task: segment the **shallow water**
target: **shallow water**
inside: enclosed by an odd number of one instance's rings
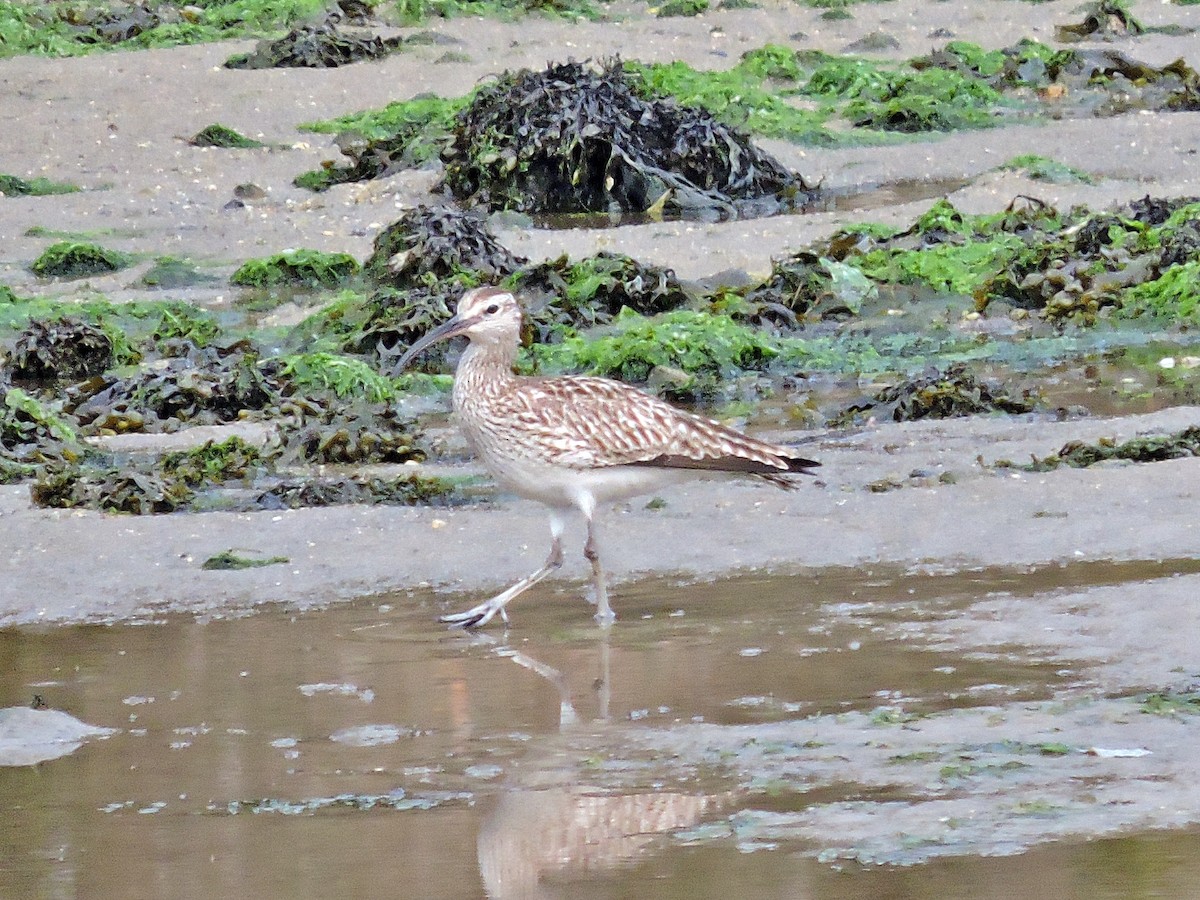
[[[302,614],[270,607],[247,617],[0,631],[0,705],[26,704],[34,694],[92,724],[123,729],[64,758],[33,767],[0,769],[0,896],[230,896],[612,897],[819,896],[824,897],[1185,896],[1200,874],[1200,836],[1191,830],[1039,845],[1020,855],[983,842],[969,852],[912,865],[869,865],[823,855],[821,841],[763,836],[779,816],[820,804],[852,802],[881,811],[920,788],[882,785],[849,756],[841,779],[780,786],[755,775],[753,756],[665,746],[657,739],[705,726],[755,742],[760,725],[795,726],[798,741],[808,721],[842,722],[852,742],[897,741],[904,724],[887,717],[1023,706],[1086,690],[1087,671],[1018,646],[971,654],[931,650],[903,626],[948,617],[986,595],[1041,595],[1066,587],[1129,584],[1164,575],[1163,566],[1131,562],[945,575],[835,569],[804,578],[744,577],[696,586],[656,580],[621,587],[618,624],[605,634],[592,626],[574,584],[517,603],[512,631],[471,635],[443,630],[434,616],[471,598],[424,595],[375,597]]]

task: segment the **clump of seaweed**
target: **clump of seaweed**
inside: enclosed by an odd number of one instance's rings
[[[419,167],[437,159],[450,139],[455,117],[468,101],[469,97],[449,99],[422,94],[407,101],[394,102],[380,110],[308,125],[309,130],[336,133],[335,143],[341,153],[351,161],[349,166],[337,166],[331,161],[324,162],[322,169],[302,174],[295,179],[295,185],[321,192],[334,185],[384,177],[398,171]]]
[[[264,467],[265,461],[259,448],[236,436],[232,436],[221,442],[210,440],[199,446],[179,451],[168,451],[159,458],[157,468],[167,477],[180,480],[190,488],[245,480]]]
[[[1098,36],[1109,38],[1116,36],[1135,36],[1143,34],[1147,29],[1133,14],[1124,0],[1100,0],[1087,6],[1085,15],[1082,22],[1058,26],[1056,30],[1057,39],[1064,43],[1094,38]]]
[[[1200,456],[1200,427],[1191,426],[1180,431],[1164,435],[1144,435],[1122,442],[1109,438],[1102,438],[1095,444],[1078,441],[1069,441],[1056,453],[1043,458],[1033,457],[1032,462],[1022,468],[1032,471],[1049,471],[1064,465],[1076,468],[1085,468],[1098,463],[1115,459],[1142,463]]]
[[[115,45],[132,40],[161,26],[165,22],[161,10],[148,2],[124,4],[120,7],[90,6],[74,6],[64,11],[63,18],[74,29],[77,40],[86,43]]]
[[[545,342],[558,339],[566,329],[582,329],[609,323],[625,308],[644,316],[651,316],[686,306],[696,299],[679,281],[672,270],[643,263],[623,254],[602,252],[593,256],[573,262],[566,256],[524,268],[512,279],[525,304],[528,324],[538,331],[538,341]]]
[[[230,345],[211,345],[202,349],[186,341],[174,348],[180,355],[167,358],[154,368],[141,370],[129,376],[102,375],[85,381],[68,393],[66,411],[74,415],[82,426],[95,433],[110,433],[175,431],[187,424],[214,424],[236,421],[245,411],[262,410],[279,395],[258,366],[258,352],[244,340]]]
[[[242,286],[260,288],[284,285],[307,287],[332,287],[342,283],[359,272],[360,266],[355,258],[345,253],[329,253],[308,249],[296,249],[277,254],[264,258],[248,260],[237,269],[230,278],[231,283]]]
[[[447,206],[435,207],[418,206],[384,229],[375,239],[373,252],[364,265],[365,274],[376,283],[397,288],[433,287],[446,284],[458,290],[512,275],[526,261],[514,255],[496,240],[483,220]]]
[[[125,466],[98,466],[94,465],[49,465],[41,470],[31,488],[31,499],[34,505],[57,508],[86,508],[141,515],[172,512],[184,506],[194,498],[195,492],[180,480],[171,479],[157,473],[137,471]]]
[[[189,139],[188,143],[197,147],[205,147],[235,149],[257,149],[265,146],[262,142],[246,137],[236,130],[218,123],[214,123],[206,127]]]
[[[59,508],[85,508],[139,515],[174,512],[192,505],[199,490],[234,481],[244,481],[263,468],[264,463],[258,448],[235,436],[220,442],[209,440],[199,447],[164,453],[155,458],[140,461],[118,460],[107,454],[93,452],[85,458],[46,465],[38,472],[31,488],[31,498],[36,505]]]
[[[157,258],[152,266],[141,277],[141,284],[154,289],[168,290],[214,284],[218,282],[218,277],[203,273],[191,262],[168,256],[162,256]]]
[[[878,293],[877,288],[860,270],[814,250],[802,250],[782,260],[773,260],[771,273],[767,280],[745,292],[741,302],[734,304],[730,312],[737,320],[778,329],[796,329],[807,320],[841,318],[858,314],[865,299]]]
[[[394,403],[323,403],[313,398],[292,400],[288,405],[289,417],[281,424],[282,460],[322,464],[399,463],[424,460],[426,454],[418,447],[419,433],[414,429],[412,420],[401,413]]]
[[[77,459],[86,453],[71,422],[49,405],[10,383],[6,371],[0,370],[0,482],[14,481],[34,474],[37,466],[51,462]]]
[[[400,36],[383,38],[362,29],[349,30],[342,27],[343,13],[332,9],[318,21],[306,23],[294,28],[281,38],[261,42],[251,53],[234,55],[226,61],[225,66],[232,69],[299,68],[333,68],[364,59],[377,59],[389,55],[404,45],[404,38]]]
[[[31,271],[39,277],[47,278],[54,277],[70,279],[115,272],[127,267],[133,261],[128,255],[86,242],[60,241],[47,248],[31,266]]]
[[[201,565],[201,569],[207,571],[231,571],[263,567],[271,565],[285,564],[291,560],[287,557],[281,556],[262,557],[258,556],[252,556],[229,549],[218,553],[206,559]]]
[[[709,219],[771,214],[811,198],[811,190],[804,180],[755,147],[744,134],[715,120],[707,111],[638,97],[630,77],[618,61],[596,68],[573,62],[551,66],[545,71],[508,73],[478,90],[471,104],[458,115],[453,142],[444,152],[446,185],[460,201],[494,210],[513,210],[541,214],[589,213],[654,215]]]
[[[432,505],[437,506],[457,505],[466,502],[458,483],[450,479],[413,472],[390,477],[361,475],[296,479],[283,479],[257,496],[256,506],[266,509],[288,509],[346,504]]]
[[[942,372],[931,371],[921,376],[884,389],[868,401],[853,404],[830,422],[837,427],[859,424],[870,419],[889,419],[896,422],[969,416],[983,413],[1000,412],[1008,414],[1022,414],[1032,412],[1037,406],[1037,394],[1027,389],[1019,395],[1010,394],[1000,386],[979,380],[962,365],[954,365]]]
[[[341,310],[343,321],[348,317],[356,322],[346,346],[352,352],[368,352],[381,347],[389,357],[450,317],[459,295],[467,288],[509,277],[525,262],[498,243],[482,220],[448,207],[416,207],[376,236],[373,253],[365,265],[366,276],[380,285],[367,301],[353,310]],[[423,358],[419,366],[426,371],[438,371],[446,349],[441,348]]]
[[[55,319],[30,321],[16,337],[7,351],[7,361],[15,381],[43,385],[74,382],[103,372],[113,361],[113,342],[104,330],[75,317],[62,316]]]
[[[12,197],[17,196],[43,196],[78,192],[80,187],[68,183],[57,182],[41,177],[26,179],[9,174],[0,174],[0,195]]]

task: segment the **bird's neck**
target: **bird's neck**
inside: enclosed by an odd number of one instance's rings
[[[517,353],[517,345],[472,341],[461,356],[455,375],[454,394],[457,406],[463,397],[471,396],[486,396],[507,386],[516,378],[513,369]]]

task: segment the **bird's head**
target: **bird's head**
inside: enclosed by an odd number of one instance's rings
[[[498,287],[484,286],[466,291],[460,300],[455,315],[440,326],[428,332],[411,346],[397,364],[395,371],[400,372],[421,352],[432,344],[463,334],[474,342],[518,346],[522,319],[521,308],[512,292]]]

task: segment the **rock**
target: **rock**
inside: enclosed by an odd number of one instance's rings
[[[26,707],[0,708],[0,766],[25,766],[66,756],[78,749],[86,738],[105,738],[116,733],[116,729],[92,726],[64,712],[50,709],[34,709]]]

